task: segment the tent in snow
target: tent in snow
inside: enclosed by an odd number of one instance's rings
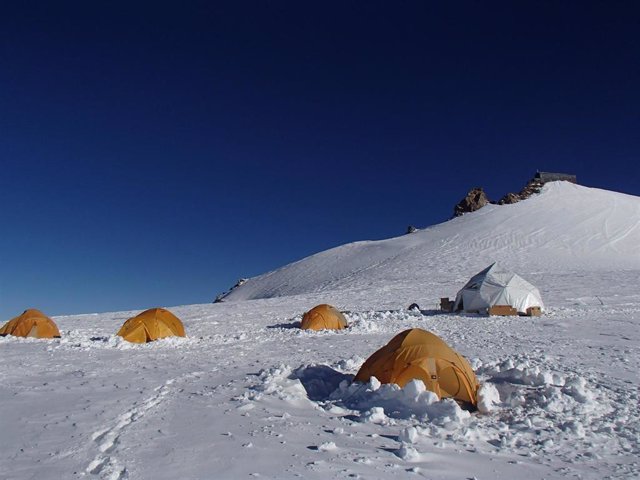
[[[19,316],[14,318],[6,323],[0,330],[0,336],[11,335],[23,337],[44,338],[60,338],[60,333],[56,323],[40,311],[36,309],[27,309]]]
[[[462,289],[458,292],[452,310],[478,313],[485,312],[491,307],[499,305],[511,306],[518,312],[526,314],[529,307],[539,307],[542,312],[544,307],[539,290],[534,286],[516,274],[502,270],[494,263],[472,277]]]
[[[122,337],[129,342],[140,343],[150,342],[159,339],[174,336],[185,337],[185,332],[184,327],[181,321],[177,317],[167,310],[162,308],[153,308],[143,312],[138,315],[127,320],[118,332],[117,335]]]
[[[321,330],[324,329],[343,329],[347,327],[347,321],[345,317],[342,313],[332,306],[327,304],[320,304],[310,310],[304,314],[301,323],[301,329]]]
[[[417,328],[404,331],[397,335],[386,345],[371,355],[362,366],[353,381],[367,382],[374,375],[381,383],[395,383],[402,387],[414,379],[422,380],[427,389],[435,393],[441,398],[453,398],[461,402],[477,406],[478,380],[467,360],[447,345],[444,341],[434,334]]]

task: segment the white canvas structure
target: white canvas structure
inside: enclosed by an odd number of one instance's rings
[[[490,307],[496,305],[510,305],[519,312],[525,313],[528,307],[539,307],[544,312],[544,307],[539,290],[521,277],[514,273],[501,270],[495,262],[488,267],[472,277],[458,293],[454,303],[454,311],[462,310],[466,312],[484,312]]]

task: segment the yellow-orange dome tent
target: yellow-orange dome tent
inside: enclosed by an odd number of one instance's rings
[[[304,314],[301,323],[301,329],[321,330],[324,329],[343,329],[347,327],[347,321],[345,317],[342,313],[332,306],[327,304],[320,304],[310,310]]]
[[[60,333],[56,323],[40,311],[36,309],[29,309],[24,311],[21,315],[10,320],[0,329],[0,336],[11,335],[23,337],[44,338],[60,338]]]
[[[386,345],[371,355],[361,367],[354,380],[364,382],[374,376],[382,383],[394,383],[404,387],[410,380],[418,379],[423,381],[427,389],[434,392],[441,398],[452,398],[476,406],[478,383],[476,376],[466,359],[456,352],[437,336],[422,329],[414,328],[398,334]]]
[[[129,342],[142,343],[150,342],[159,339],[174,336],[185,337],[185,331],[182,323],[177,317],[167,310],[162,308],[153,308],[143,312],[138,315],[127,320],[118,332],[117,335],[122,337]]]

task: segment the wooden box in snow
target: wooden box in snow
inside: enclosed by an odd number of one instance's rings
[[[450,312],[454,311],[453,310],[454,301],[451,300],[447,297],[442,297],[440,300],[440,307],[441,311]]]
[[[513,316],[518,315],[517,310],[509,305],[495,305],[488,308],[488,314],[491,316]]]
[[[541,316],[541,308],[537,306],[533,306],[535,307],[531,307],[527,308],[526,313],[527,316]]]

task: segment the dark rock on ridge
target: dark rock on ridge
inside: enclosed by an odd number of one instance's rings
[[[467,213],[475,211],[481,208],[490,202],[482,187],[476,187],[471,190],[454,208],[454,217],[457,217]]]
[[[508,193],[501,198],[497,203],[498,205],[513,204],[526,199],[533,195],[540,192],[545,183],[552,181],[568,181],[572,183],[577,183],[577,176],[569,174],[544,172],[536,172],[535,176],[530,180],[520,192],[516,193]],[[481,187],[476,187],[469,192],[466,197],[457,204],[454,209],[454,217],[458,217],[466,213],[475,211],[481,208],[488,203],[491,203]]]
[[[508,193],[499,200],[498,203],[499,205],[516,203],[521,200],[520,196],[518,194],[512,193]]]
[[[532,178],[526,185],[519,193],[508,193],[498,201],[498,205],[518,203],[517,202],[528,198],[532,195],[540,192],[545,182],[538,178]]]
[[[218,294],[215,299],[213,303],[218,303],[223,302],[225,297],[231,293],[234,290],[244,284],[247,280],[246,278],[240,278],[235,285],[228,290],[228,291]]]

